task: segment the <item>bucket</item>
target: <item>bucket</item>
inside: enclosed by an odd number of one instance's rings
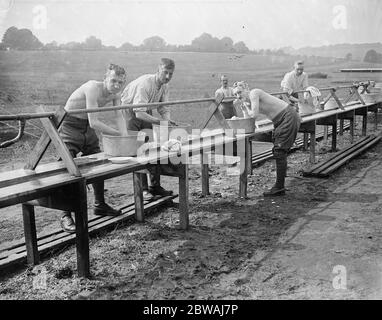
[[[313,105],[305,103],[300,103],[299,101],[298,106],[299,114],[302,115],[311,114],[316,112],[316,108]]]
[[[188,138],[191,133],[192,129],[190,124],[182,123],[178,122],[176,126],[170,126],[165,122],[161,122],[161,125],[153,124],[153,138],[154,142],[157,142],[161,144],[161,145],[167,141],[171,139],[178,140],[182,142],[182,143],[188,141]]]
[[[144,143],[144,138],[139,136],[143,134],[139,132],[129,132],[127,136],[119,136],[103,135],[103,147],[105,154],[115,157],[136,156],[138,148]]]
[[[324,110],[330,110],[339,108],[339,106],[334,98],[330,98],[326,103],[324,106]]]
[[[362,99],[363,99],[366,104],[373,104],[380,101],[381,94],[379,93],[368,93],[366,94],[361,94]]]
[[[241,130],[240,133],[246,133],[244,134],[256,132],[255,131],[255,122],[254,118],[238,118],[234,119],[228,119],[226,120],[230,128],[233,129],[235,134],[237,133],[237,130]]]

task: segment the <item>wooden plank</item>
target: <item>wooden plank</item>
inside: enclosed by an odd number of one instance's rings
[[[79,178],[68,175],[68,173],[64,173],[55,176],[51,176],[38,179],[34,181],[29,181],[24,183],[20,183],[16,185],[12,185],[8,187],[2,187],[0,190],[0,208],[6,207],[36,199],[43,197],[53,192],[58,188],[70,184],[77,182]]]
[[[60,173],[65,173],[67,170],[64,163],[61,161],[57,161],[37,166],[35,170],[25,169],[20,169],[9,171],[4,172],[0,172],[0,188],[16,184],[34,180],[39,179],[44,177],[53,176]],[[106,159],[89,159],[89,157],[80,157],[74,159],[74,161],[80,169],[91,168],[97,165],[104,164],[110,161]],[[84,160],[88,160],[88,162],[83,162]]]
[[[144,214],[143,197],[143,186],[142,181],[144,174],[142,173],[138,173],[134,172],[133,174],[134,192],[135,213],[136,220],[139,222],[144,222],[145,218]]]
[[[28,159],[26,164],[24,168],[26,169],[33,170],[35,169],[49,146],[51,139],[47,132],[45,131],[44,131],[41,136]],[[64,108],[60,108],[56,113],[55,118],[54,116],[54,121],[57,128],[61,125],[66,115]]]
[[[352,152],[366,143],[372,138],[368,137],[367,137],[360,140],[353,145],[349,146],[336,154],[332,157],[324,161],[323,161],[312,167],[311,167],[309,171],[304,171],[307,173],[317,173],[324,170],[332,165],[342,158],[347,156],[347,155],[352,153]]]
[[[78,277],[89,277],[90,273],[89,248],[88,222],[87,203],[87,196],[86,183],[84,178],[75,185],[73,192],[77,197],[78,200],[77,205],[77,209],[73,212],[75,213],[76,235],[77,266]]]
[[[27,204],[23,204],[22,206],[23,220],[25,240],[27,256],[27,263],[30,265],[35,265],[39,263],[39,256],[37,242],[37,237],[35,219],[35,214],[33,206]]]
[[[81,176],[80,170],[75,163],[67,147],[61,138],[54,124],[51,119],[40,119],[53,144],[54,144],[57,152],[62,159],[70,174],[79,177]]]
[[[180,228],[186,231],[189,227],[189,185],[188,168],[188,164],[181,164],[181,169],[182,167],[183,174],[179,179],[179,214]]]
[[[381,137],[374,137],[376,138],[370,140],[367,144],[363,145],[362,146],[362,147],[356,150],[352,153],[346,157],[337,162],[331,167],[319,173],[320,176],[327,176],[334,171],[349,161],[365,151],[377,143],[381,140]]]
[[[50,235],[47,235],[38,239],[38,247],[40,255],[47,253],[72,243],[76,240],[76,235],[67,233],[59,230],[60,234],[64,237],[54,237],[50,240]],[[115,228],[115,225],[134,218],[134,210],[131,204],[127,212],[120,216],[116,217],[98,217],[92,220],[98,224],[90,225],[89,223],[89,234],[94,235],[109,228]],[[2,259],[0,257],[0,268],[3,269],[26,260],[25,244],[19,247],[23,250],[9,252],[9,254]],[[164,197],[158,200],[147,203],[145,206],[146,213],[153,210],[158,207],[177,197],[175,196],[171,196],[167,197]],[[43,244],[40,239],[45,239]]]

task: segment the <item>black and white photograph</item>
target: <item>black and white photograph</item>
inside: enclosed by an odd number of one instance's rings
[[[70,0],[0,0],[0,300],[133,300],[130,317],[135,319],[211,317],[244,319],[244,303],[269,300],[382,300],[382,0]]]

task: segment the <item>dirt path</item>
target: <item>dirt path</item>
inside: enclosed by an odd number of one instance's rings
[[[177,230],[178,208],[168,208],[149,217],[145,223],[129,225],[92,239],[90,245],[92,280],[79,279],[75,276],[76,270],[75,250],[73,246],[52,257],[33,269],[17,271],[0,279],[0,299],[254,299],[382,299],[381,269],[382,265],[381,235],[380,226],[381,222],[382,195],[379,189],[382,183],[382,145],[379,144],[327,179],[302,178],[297,172],[307,163],[308,153],[299,151],[290,155],[287,183],[288,192],[285,197],[274,199],[264,199],[261,195],[264,188],[271,186],[275,175],[272,161],[255,169],[254,175],[249,177],[249,199],[243,200],[237,198],[238,182],[237,176],[227,175],[227,167],[214,167],[211,173],[211,196],[201,197],[200,174],[199,169],[193,167],[190,172],[190,226],[190,231]],[[115,204],[124,197],[124,193],[114,193],[111,188],[109,192],[111,202]],[[121,188],[127,181],[115,181],[112,188]],[[40,279],[44,279],[42,287],[36,286],[36,280]],[[173,185],[170,178],[164,182],[167,187]],[[328,147],[320,143],[321,150]]]

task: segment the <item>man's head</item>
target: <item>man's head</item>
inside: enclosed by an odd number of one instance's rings
[[[158,70],[158,79],[161,85],[164,84],[168,83],[172,78],[175,68],[175,64],[173,60],[171,59],[166,58],[162,58],[159,65]]]
[[[297,75],[299,76],[303,73],[304,69],[304,62],[302,61],[296,61],[294,65],[294,69]]]
[[[114,64],[110,64],[105,75],[104,82],[105,87],[109,93],[115,94],[121,91],[123,88],[126,82],[126,73],[124,69],[124,68]]]
[[[249,93],[250,91],[249,86],[246,82],[242,81],[238,81],[240,82],[235,82],[233,85],[233,89],[234,95],[238,98],[236,99],[247,100],[249,99]]]
[[[226,75],[222,75],[220,78],[221,83],[223,88],[227,88],[228,86],[228,77]]]

